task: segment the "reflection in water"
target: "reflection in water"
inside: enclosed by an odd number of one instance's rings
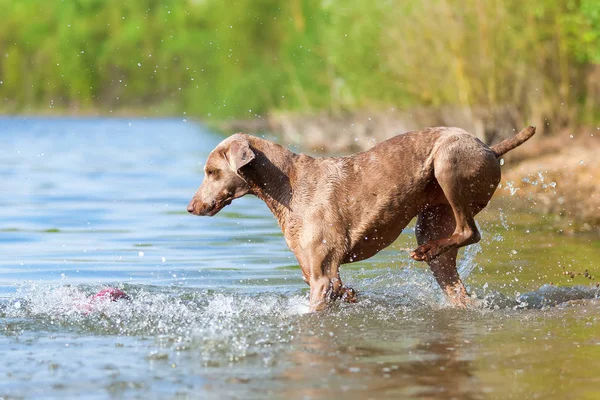
[[[283,381],[283,391],[286,396],[298,398],[393,398],[422,397],[436,399],[477,399],[483,397],[481,389],[474,375],[469,352],[470,342],[456,324],[449,320],[450,314],[437,312],[431,314],[429,320],[420,320],[417,331],[423,330],[422,335],[412,329],[413,336],[396,336],[393,341],[379,340],[376,336],[367,342],[362,340],[361,331],[355,335],[347,329],[340,330],[338,318],[322,323],[318,332],[314,332],[314,320],[308,319],[299,325],[299,334],[292,342],[284,358],[288,365],[277,379]],[[375,327],[385,335],[393,335],[394,323]],[[403,324],[398,324],[396,334],[405,329],[406,319]]]

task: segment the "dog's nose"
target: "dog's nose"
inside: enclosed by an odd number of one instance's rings
[[[187,207],[187,211],[190,213],[194,213],[194,207],[192,202],[190,202]]]

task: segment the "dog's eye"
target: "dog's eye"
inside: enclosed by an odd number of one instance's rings
[[[207,176],[216,177],[218,174],[218,170],[212,169],[206,171]]]

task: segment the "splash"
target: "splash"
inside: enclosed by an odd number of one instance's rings
[[[288,342],[295,317],[299,317],[308,310],[308,302],[305,296],[298,294],[291,295],[263,293],[249,295],[203,290],[141,286],[122,286],[131,299],[115,301],[100,301],[90,309],[89,297],[101,288],[90,286],[42,286],[35,284],[27,284],[20,288],[12,298],[0,305],[0,315],[15,335],[24,330],[62,330],[103,335],[151,336],[169,349],[197,352],[199,357],[206,364],[238,361],[251,355],[261,355],[272,343],[279,344]]]
[[[405,319],[428,310],[443,310],[447,308],[446,300],[429,271],[411,263],[403,269],[355,271],[345,277],[348,284],[364,289],[357,304],[336,303],[332,309],[323,313],[305,315],[308,309],[308,302],[305,290],[288,293],[238,293],[177,287],[121,286],[130,296],[131,300],[103,301],[91,310],[83,306],[89,302],[89,295],[95,293],[101,288],[92,286],[42,286],[34,284],[23,285],[10,300],[0,303],[0,314],[4,335],[18,335],[24,331],[66,331],[85,334],[151,337],[164,352],[188,352],[205,365],[211,366],[236,363],[249,357],[258,357],[266,365],[270,365],[278,351],[285,348],[299,333],[299,326],[307,321],[318,324],[331,318],[342,321],[348,318],[385,320],[401,318]],[[597,299],[600,294],[600,289],[593,287],[560,287],[544,285],[540,289],[514,297],[484,290],[474,292],[485,293],[479,300],[480,308],[467,311],[503,309],[542,309],[585,299]],[[475,245],[461,261],[461,275],[466,278],[475,265],[471,259],[480,251]],[[148,357],[166,357],[158,351]]]
[[[517,299],[518,307],[522,308],[537,309],[542,309],[567,304],[578,300],[597,299],[600,295],[600,288],[596,287],[582,286],[565,286],[543,285],[538,290],[520,295]]]
[[[457,268],[459,275],[464,282],[470,275],[477,266],[477,264],[475,261],[476,256],[482,251],[482,246],[478,243],[465,247],[463,255],[461,259],[459,259]]]

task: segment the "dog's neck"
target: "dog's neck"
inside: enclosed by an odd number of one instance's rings
[[[272,142],[255,137],[250,137],[251,148],[255,154],[255,158],[247,167],[240,169],[240,174],[250,186],[250,192],[265,202],[283,228],[290,212],[293,195],[293,183],[295,176],[295,165],[298,155]]]

